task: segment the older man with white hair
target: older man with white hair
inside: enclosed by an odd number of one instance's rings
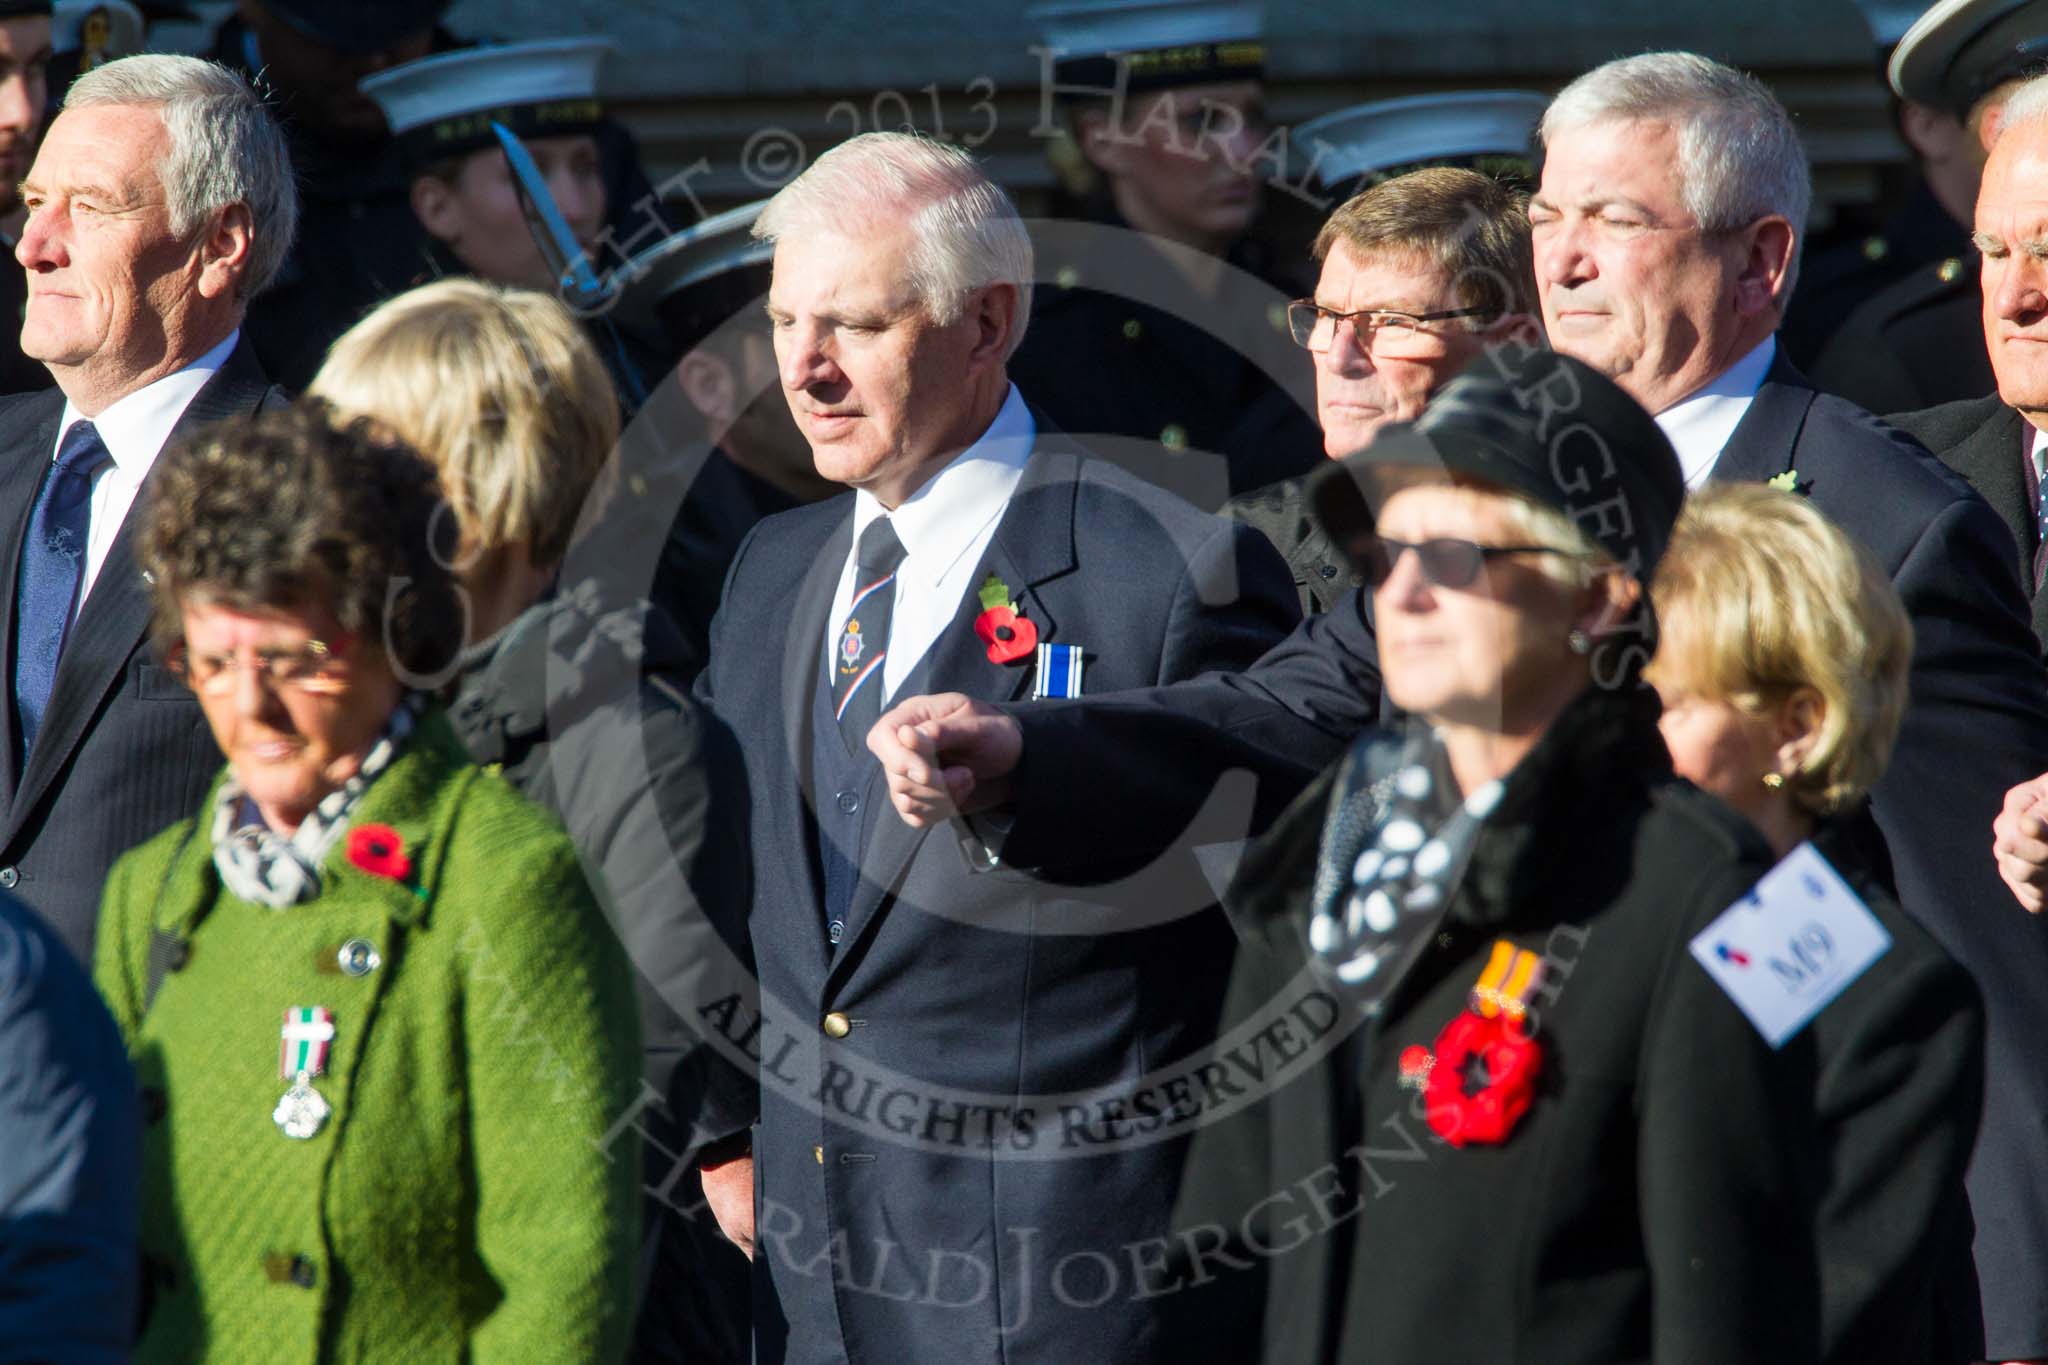
[[[1970,482],[2002,517],[2015,538],[2020,576],[2031,596],[2034,628],[2048,649],[2048,552],[2044,552],[2043,468],[2048,466],[2048,354],[2048,264],[2041,253],[2048,229],[2048,78],[2037,78],[2010,91],[1975,203],[1975,241],[1982,266],[1970,291],[1981,300],[1977,326],[1997,382],[1994,393],[1891,416],[1887,420],[1911,434]]]
[[[247,302],[273,279],[293,239],[298,199],[282,133],[263,102],[241,77],[199,59],[149,54],[114,61],[77,79],[20,186],[28,217],[14,254],[29,276],[21,349],[55,376],[56,389],[1,402],[0,559],[8,578],[0,599],[0,638],[8,652],[5,735],[0,735],[0,883],[41,913],[79,956],[89,959],[102,884],[114,858],[191,810],[221,764],[198,704],[153,655],[146,638],[151,606],[131,553],[128,514],[164,445],[204,424],[281,402],[239,334]]]
[[[760,1222],[748,1230],[742,1161],[706,1175],[725,1225],[756,1246],[756,1354],[762,1362],[1009,1359],[1153,1361],[1193,1358],[1200,1288],[1159,1283],[1181,1153],[1200,1092],[1171,1070],[1210,1040],[1233,938],[1192,862],[1079,892],[1016,874],[1000,859],[1001,830],[967,822],[916,832],[889,814],[883,772],[863,741],[890,695],[950,688],[991,702],[1127,688],[1249,665],[1297,616],[1287,569],[1257,532],[1207,516],[1073,447],[1042,424],[1006,375],[1030,309],[1033,251],[1015,208],[962,151],[905,134],[867,134],[830,151],[767,205],[754,231],[775,244],[768,309],[783,389],[819,472],[849,494],[764,520],[737,552],[698,689],[739,735],[751,783],[760,1017],[714,1020],[761,1058],[761,1114],[752,1155]]]
[[[1947,404],[1892,419],[1924,440],[1945,462],[1969,479],[2006,520],[2017,542],[2019,569],[2032,593],[2036,629],[2048,633],[2048,552],[2042,548],[2048,517],[2048,331],[2048,263],[2042,245],[2048,238],[2048,77],[2038,77],[2012,92],[1987,162],[1975,208],[1974,238],[1981,257],[1982,329],[1998,389],[1982,399]],[[1994,847],[2002,875],[2022,904],[2038,916],[2048,901],[2048,772],[2012,788],[1994,825]],[[2048,1293],[2036,1293],[2031,1312],[2033,1354],[2048,1357]],[[2039,1240],[2026,1268],[2037,1291],[2048,1279]],[[1989,1215],[2001,1225],[2013,1214],[1994,1208]]]

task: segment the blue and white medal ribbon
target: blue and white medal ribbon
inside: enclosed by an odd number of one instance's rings
[[[1037,646],[1036,673],[1032,699],[1079,697],[1082,693],[1084,651],[1081,646],[1045,643]]]

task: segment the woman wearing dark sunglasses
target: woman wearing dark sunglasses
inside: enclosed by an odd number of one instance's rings
[[[1367,734],[1246,855],[1226,903],[1251,943],[1240,953],[1233,1005],[1254,1029],[1259,1006],[1320,991],[1332,1004],[1321,1056],[1278,1080],[1265,1104],[1204,1131],[1184,1184],[1179,1225],[1233,1228],[1267,1298],[1259,1342],[1228,1358],[1324,1362],[1813,1360],[1818,1306],[1807,1176],[1815,1161],[1808,1038],[1773,1049],[1688,949],[1690,941],[1747,892],[1770,863],[1769,849],[1726,807],[1676,779],[1658,730],[1658,699],[1639,679],[1655,636],[1645,592],[1684,495],[1675,455],[1646,412],[1578,361],[1549,355],[1483,358],[1444,389],[1416,423],[1389,427],[1317,483],[1316,511],[1369,580],[1386,694],[1413,718],[1406,728]]]

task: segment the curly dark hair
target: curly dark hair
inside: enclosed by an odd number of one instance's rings
[[[465,621],[450,564],[454,526],[432,464],[361,420],[343,425],[324,403],[304,399],[288,408],[208,427],[168,449],[157,463],[143,496],[136,551],[142,568],[153,579],[153,637],[161,650],[181,641],[183,606],[194,600],[240,610],[326,608],[348,631],[381,647],[401,676],[439,676],[463,649]]]

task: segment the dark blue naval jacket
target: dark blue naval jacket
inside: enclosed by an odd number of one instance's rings
[[[1197,1081],[1174,1075],[1213,1030],[1234,940],[1193,857],[1033,878],[1000,861],[1000,832],[960,821],[920,834],[894,816],[877,762],[846,750],[817,695],[825,676],[826,619],[851,542],[851,496],[767,518],[746,539],[730,573],[699,692],[737,733],[748,765],[755,887],[751,924],[760,980],[760,1017],[714,1019],[761,1057],[761,1113],[757,1133],[756,1353],[761,1362],[1184,1359],[1201,1296],[1166,1292],[1147,1278],[1162,1257]],[[1207,515],[1048,434],[1041,439],[971,581],[998,574],[1043,642],[1083,646],[1087,692],[1145,687],[1249,665],[1285,634],[1298,615],[1288,570],[1258,532]],[[972,626],[982,607],[972,589],[900,693],[955,691],[1001,703],[1029,696],[1034,663],[992,664]],[[849,904],[826,914],[820,820],[861,865]],[[1066,861],[1088,864],[1095,841],[1078,840]]]

